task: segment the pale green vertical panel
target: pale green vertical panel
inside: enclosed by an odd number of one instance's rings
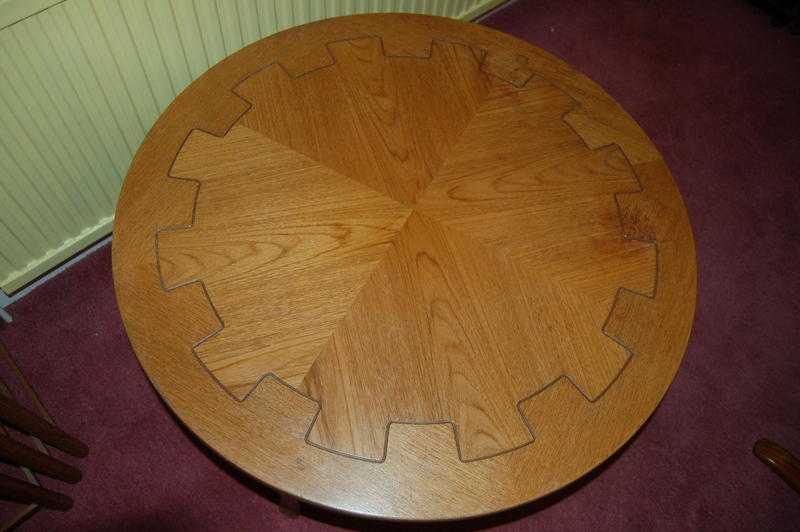
[[[220,22],[220,17],[217,8],[217,4],[215,0],[194,0],[194,6],[204,45],[204,49],[208,59],[209,65],[214,65],[226,56],[226,52]]]
[[[171,0],[170,5],[177,32],[184,50],[191,78],[195,79],[204,73],[212,63],[204,42],[199,20],[199,15],[192,0]]]
[[[324,0],[325,10],[327,17],[331,17],[338,16],[344,14],[342,7],[343,0]]]
[[[58,196],[60,201],[69,206],[71,210],[62,214],[70,230],[82,229],[82,223],[79,212],[85,212],[85,202],[82,198],[79,191],[72,187],[66,187],[60,178],[65,171],[52,150],[46,149],[47,142],[40,127],[28,108],[20,98],[18,90],[6,75],[7,71],[0,58],[0,116],[4,131],[11,136],[9,146],[17,143],[17,152],[23,159],[23,164],[28,164],[33,170],[32,178],[46,181]],[[40,146],[45,148],[43,154]]]
[[[5,121],[0,113],[0,127],[6,134],[0,140],[0,155],[5,163],[3,177],[8,187],[15,188],[17,200],[25,202],[27,212],[38,218],[39,226],[47,236],[48,243],[52,245],[58,244],[65,231],[69,231],[74,221],[69,212],[65,212],[57,207],[62,206],[61,200],[66,197],[60,189],[50,190],[51,183],[46,180],[38,178],[37,169],[33,167],[33,163],[22,150],[17,137],[13,136]]]
[[[293,5],[294,9],[294,24],[297,25],[313,21],[319,20],[325,17],[325,5],[323,1],[319,0],[296,0]]]
[[[4,28],[15,23],[22,19],[52,6],[57,0],[0,0],[0,27]]]
[[[294,10],[294,6],[292,0],[274,0],[274,4],[277,29],[279,31],[295,25]]]
[[[144,74],[142,69],[132,49],[133,45],[120,17],[108,12],[112,3],[99,2],[97,11],[86,12],[87,4],[67,0],[63,5],[67,15],[66,20],[72,33],[77,36],[83,54],[109,105],[110,111],[123,134],[132,154],[136,151],[146,129],[145,124],[152,120],[157,114],[154,100],[147,90],[134,102],[130,91],[138,89]],[[108,23],[102,26],[97,17],[101,17]],[[130,79],[133,85],[129,87],[124,78]],[[118,51],[120,55],[117,59],[112,51]],[[128,46],[121,46],[124,41]]]
[[[6,229],[1,225],[0,226],[0,251],[0,271],[12,271],[17,269],[9,256],[11,252],[10,249],[12,245],[10,242],[13,237],[10,231]]]
[[[3,196],[4,217],[12,227],[14,234],[18,235],[23,243],[27,243],[26,247],[30,253],[29,260],[33,259],[40,250],[47,249],[52,245],[44,231],[42,224],[32,219],[28,203],[27,208],[22,205],[26,203],[26,196],[20,189],[18,181],[14,179],[8,166],[4,161],[0,161],[0,175],[12,177],[6,184],[0,179],[0,192]]]
[[[45,94],[35,75],[27,65],[21,64],[24,59],[14,48],[11,32],[4,32],[0,37],[0,69],[2,73],[0,80],[7,84],[5,96],[32,145],[32,149],[39,153],[46,162],[53,178],[62,182],[62,186],[69,192],[76,205],[80,210],[78,217],[88,224],[97,208],[96,204],[90,193],[76,181],[80,171],[71,151],[67,147],[67,141],[61,133],[59,123],[55,129],[51,123],[51,117],[55,116],[55,110]],[[10,55],[9,48],[15,52]]]
[[[117,118],[111,107],[108,99],[100,84],[97,76],[75,33],[71,31],[66,12],[61,6],[56,6],[34,18],[40,25],[41,34],[45,36],[51,49],[51,55],[56,58],[73,93],[80,103],[78,114],[81,120],[88,120],[94,131],[94,143],[106,152],[118,176],[124,175],[127,169],[127,161],[132,157],[133,149],[123,133]]]
[[[90,57],[93,63],[98,59],[97,68],[108,77],[100,83],[112,97],[113,105],[125,105],[120,109],[132,109],[139,127],[135,134],[129,137],[133,146],[137,145],[141,137],[158,115],[158,100],[149,82],[127,22],[117,1],[95,0],[88,4],[90,9],[76,12],[71,18],[85,25],[96,46],[103,47],[103,53],[96,49],[90,51]]]
[[[242,48],[243,44],[242,32],[237,3],[232,0],[217,0],[216,5],[220,29],[223,39],[226,56]]]
[[[171,2],[163,0],[148,0],[146,7],[148,18],[148,23],[152,26],[161,61],[165,66],[168,75],[171,81],[171,88],[175,93],[179,92],[191,82],[192,78],[188,61],[180,34],[177,27]]]
[[[75,107],[68,91],[63,91],[63,80],[49,50],[39,48],[45,43],[38,24],[29,19],[16,25],[8,32],[15,40],[21,57],[25,59],[26,65],[35,76],[40,86],[40,97],[48,103],[51,124],[56,131],[61,130],[59,137],[64,140],[65,148],[74,160],[77,173],[74,177],[80,183],[85,183],[94,202],[94,217],[101,217],[112,208],[115,200],[113,189],[113,169],[107,165],[107,161],[94,150],[90,143],[85,142],[85,124],[75,112]]]
[[[26,181],[38,192],[32,206],[37,210],[44,207],[54,216],[57,230],[61,233],[80,230],[82,224],[77,217],[77,205],[74,191],[67,192],[62,183],[55,179],[52,171],[47,167],[47,163],[38,153],[18,121],[9,108],[0,90],[0,126],[4,133],[3,141],[6,147],[6,156],[21,172],[13,177],[18,179],[20,175],[24,174]]]
[[[274,0],[268,1],[254,0],[258,11],[259,21],[259,27],[261,32],[261,36],[265,37],[278,31],[277,14],[277,8]]]
[[[149,130],[161,110],[165,109],[174,98],[177,93],[168,71],[161,46],[154,30],[154,26],[147,8],[147,3],[140,0],[121,0],[117,8],[124,23],[124,28],[130,36],[134,44],[135,56],[145,73],[145,80],[139,80],[139,85],[132,85],[133,89],[142,89],[142,85],[146,84],[156,103],[157,114],[144,122],[145,129]],[[140,95],[137,90],[131,92],[135,101]]]
[[[348,13],[352,13],[361,14],[368,12],[367,0],[348,0],[348,4],[347,7]]]
[[[2,256],[0,256],[0,272],[2,272],[9,271],[9,272],[14,270],[14,267]],[[0,245],[2,245],[3,239],[1,234],[0,237]]]
[[[325,5],[324,1],[320,0],[309,0],[309,16],[311,20],[320,20],[327,17],[327,13],[325,9]]]
[[[326,9],[325,2],[321,0],[310,0],[309,7],[309,13],[312,20],[321,20],[327,18],[328,16]]]
[[[461,16],[465,13],[473,11],[478,8],[481,4],[488,3],[484,0],[473,0],[468,7],[463,8],[460,13],[457,14],[457,16]]]
[[[0,253],[0,271],[10,272],[16,269],[9,259],[4,254]],[[0,227],[0,251],[6,249],[5,242],[11,238],[11,233],[4,234]]]
[[[310,21],[309,10],[308,0],[294,0],[293,5],[293,24],[296,25],[302,24]]]
[[[0,255],[13,269],[17,269],[23,266],[27,262],[32,260],[35,255],[30,249],[26,248],[25,244],[20,235],[15,229],[9,226],[4,220],[0,219],[0,233],[4,234],[0,238],[0,242],[4,246],[0,251]]]
[[[54,47],[42,23],[43,17],[33,17],[20,24],[25,26],[29,53],[36,54],[37,60],[41,66],[41,74],[52,97],[58,101],[64,118],[71,126],[71,135],[91,164],[94,183],[101,191],[105,201],[103,211],[108,212],[115,204],[121,177],[120,173],[114,165],[110,154],[105,145],[106,140],[99,136],[85,107],[79,99],[75,90],[71,84],[66,69],[53,49]]]
[[[236,0],[243,43],[245,45],[252,43],[261,38],[260,19],[258,10],[256,0]]]

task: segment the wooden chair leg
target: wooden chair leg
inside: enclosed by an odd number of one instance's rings
[[[28,504],[36,504],[46,508],[63,511],[69,510],[73,504],[72,499],[67,496],[15,478],[6,475],[0,474],[0,497],[6,499]]]
[[[800,460],[785,449],[773,442],[767,439],[759,439],[754,446],[753,451],[756,456],[776,473],[797,492],[800,493]]]
[[[53,446],[73,456],[80,457],[85,457],[89,451],[87,446],[74,437],[66,433],[25,408],[15,401],[7,397],[0,396],[0,420],[9,425],[38,438],[44,442]]]
[[[51,456],[31,448],[14,440],[7,436],[0,435],[0,458],[7,462],[26,467],[36,472],[44,474],[56,479],[71,483],[77,483],[81,478],[81,473],[78,469]]]
[[[0,397],[0,420],[6,424],[31,435],[73,456],[84,457],[88,455],[88,447],[79,440],[63,431],[44,418],[29,410],[7,395],[3,393]],[[0,356],[19,375],[40,408],[44,409],[34,391],[30,388],[10,354],[0,341]]]
[[[4,361],[16,374],[27,396],[40,413],[34,413],[12,399],[8,387],[0,380],[0,455],[0,459],[18,465],[28,481],[0,474],[0,498],[20,502],[27,505],[8,522],[2,524],[2,529],[7,530],[18,526],[41,508],[65,511],[72,507],[74,501],[66,495],[41,487],[33,472],[42,473],[56,479],[74,483],[81,479],[80,470],[51,456],[43,441],[73,456],[84,457],[88,454],[88,447],[76,438],[56,427],[37,395],[4,345],[0,342],[0,361]],[[10,437],[4,425],[12,426],[30,435],[35,449],[27,446]]]

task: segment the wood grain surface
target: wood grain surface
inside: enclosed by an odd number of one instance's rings
[[[425,16],[371,15],[332,19],[283,32],[252,45],[215,66],[177,98],[152,129],[131,166],[118,207],[113,248],[115,287],[128,334],[147,374],[167,403],[196,435],[232,463],[279,490],[308,501],[356,514],[397,519],[454,519],[502,510],[544,496],[593,469],[629,439],[656,407],[676,372],[690,334],[696,295],[696,265],[691,231],[680,194],[657,150],[633,120],[599,86],[534,46],[480,26]]]

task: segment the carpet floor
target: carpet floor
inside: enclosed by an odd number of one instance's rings
[[[800,497],[752,455],[753,441],[765,436],[800,454],[800,234],[800,38],[770,27],[766,16],[745,2],[593,2],[532,0],[515,2],[488,17],[483,23],[527,40],[563,58],[605,87],[641,124],[661,150],[686,200],[696,240],[699,265],[699,298],[694,329],[682,367],[661,406],[629,446],[588,478],[547,499],[492,517],[449,525],[456,528],[505,527],[509,529],[788,530],[800,527]],[[365,528],[376,524],[304,506],[299,516],[280,511],[275,494],[228,467],[192,438],[168,412],[147,381],[129,345],[117,309],[112,285],[110,251],[106,246],[8,308],[16,320],[0,334],[57,422],[67,431],[80,435],[93,451],[81,464],[85,480],[74,486],[57,486],[77,501],[69,513],[40,511],[25,526],[32,530],[217,530]]]

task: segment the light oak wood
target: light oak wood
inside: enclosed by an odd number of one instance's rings
[[[562,62],[531,45],[480,26],[423,16],[373,15],[326,20],[266,38],[219,63],[180,95],[154,126],[131,166],[118,208],[113,248],[115,287],[126,328],[144,369],[168,404],[195,434],[236,466],[294,497],[353,513],[398,519],[451,519],[494,512],[538,498],[578,478],[610,456],[641,426],[663,396],[682,358],[691,327],[697,290],[694,244],[682,199],[659,153],[636,123],[600,88]]]
[[[196,348],[199,358],[235,397],[242,399],[263,375],[272,374],[292,385],[299,385],[337,323],[344,317],[354,298],[386,251],[410,210],[382,194],[334,172],[316,162],[245,127],[236,126],[222,139],[198,131],[191,134],[172,167],[172,175],[201,182],[192,230],[165,230],[158,234],[158,254],[165,287],[169,289],[201,278],[225,327]]]

